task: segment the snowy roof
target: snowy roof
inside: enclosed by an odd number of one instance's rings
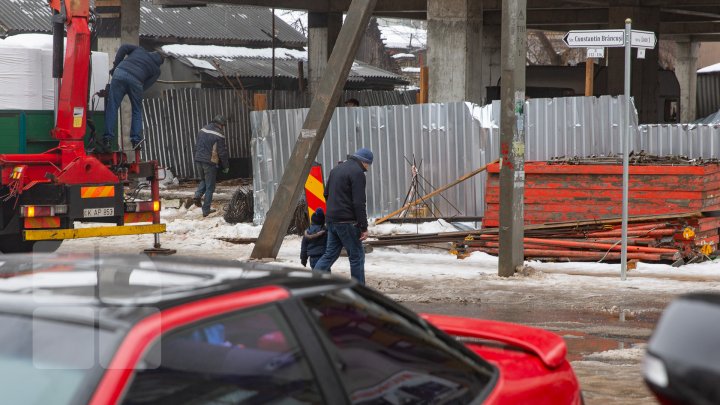
[[[161,49],[168,54],[179,57],[197,57],[220,58],[272,58],[272,48],[255,48],[203,45],[171,44],[173,45],[164,45]],[[307,60],[307,51],[282,48],[275,48],[275,55],[276,59],[298,59]]]
[[[140,37],[169,42],[200,43],[214,43],[234,45],[271,46],[272,38],[269,34],[272,30],[272,14],[269,8],[262,7],[223,5],[208,5],[204,7],[182,8],[164,8],[149,1],[143,0],[141,5]],[[0,0],[0,37],[22,33],[51,33],[50,17],[51,13],[46,0]],[[305,36],[295,30],[281,19],[275,17],[278,44],[288,47],[297,48],[305,46],[307,42]]]
[[[394,49],[425,49],[427,46],[427,31],[422,21],[382,18],[377,18],[378,26],[381,32],[381,36],[387,48]]]
[[[403,73],[420,73],[421,69],[420,67],[403,67],[402,70]]]
[[[697,73],[711,73],[720,72],[720,63],[716,63],[718,64],[711,65],[698,70]]]
[[[414,59],[416,56],[414,54],[406,53],[400,53],[392,55],[392,58],[397,59]]]
[[[217,77],[225,75],[232,76],[265,78],[271,76],[272,54],[272,48],[253,49],[249,48],[174,44],[162,46],[162,50],[169,55],[192,67],[204,69],[206,74]],[[298,79],[298,61],[307,61],[307,52],[289,49],[277,48],[276,53],[276,76],[294,79]],[[362,81],[367,78],[378,78],[393,81],[399,85],[407,84],[407,80],[394,73],[374,67],[362,62],[357,61],[353,63],[348,81]],[[201,65],[200,60],[206,63]],[[215,69],[216,63],[219,69]]]

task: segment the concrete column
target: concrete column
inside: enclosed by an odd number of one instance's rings
[[[675,68],[675,73],[680,85],[680,122],[687,123],[696,119],[697,111],[696,106],[697,76],[697,64],[699,47],[699,43],[689,40],[676,42],[677,50]]]
[[[429,102],[469,101],[480,104],[484,99],[485,91],[482,79],[483,27],[482,2],[470,0],[427,0],[428,15],[428,45],[427,56],[429,72]]]
[[[325,13],[309,12],[308,17],[308,85],[311,95],[313,95],[322,76],[342,25],[343,17],[342,13]]]
[[[632,48],[631,94],[638,112],[640,123],[656,123],[662,120],[662,111],[658,110],[659,68],[658,61],[659,48],[657,45],[654,49],[645,51],[645,59],[637,59],[637,49]],[[626,18],[632,18],[632,28],[636,30],[643,30],[655,32],[659,37],[660,15],[659,8],[647,7],[636,7],[623,6],[610,8],[609,29],[624,29]],[[608,95],[622,95],[624,90],[624,48],[608,48],[609,52],[608,65]]]
[[[501,25],[494,25],[484,24],[483,29],[482,49],[481,68],[481,83],[482,87],[483,103],[487,103],[487,99],[486,88],[490,86],[497,86],[501,75]]]

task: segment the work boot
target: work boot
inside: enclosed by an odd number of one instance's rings
[[[193,205],[200,206],[200,199],[198,198],[192,198],[190,197],[186,199],[184,205],[185,208],[188,209]]]
[[[213,213],[217,212],[216,211],[215,209],[210,209],[207,213],[203,213],[203,216],[204,218],[208,216]]]

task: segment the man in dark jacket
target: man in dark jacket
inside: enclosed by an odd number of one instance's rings
[[[142,48],[134,45],[124,44],[118,49],[111,71],[112,78],[106,100],[105,113],[105,133],[103,137],[103,147],[108,151],[112,149],[112,145],[116,138],[115,134],[118,109],[125,95],[129,96],[132,112],[130,137],[133,149],[139,148],[142,141],[142,99],[143,91],[148,89],[158,78],[160,74],[160,66],[163,62],[163,58],[158,52],[149,52]]]
[[[325,227],[325,216],[322,208],[318,208],[311,216],[311,225],[305,232],[302,240],[300,257],[302,265],[306,266],[308,258],[310,259],[310,268],[314,268],[317,262],[325,252],[327,239],[327,231]]]
[[[196,136],[196,140],[194,156],[197,170],[201,180],[197,188],[193,199],[186,201],[185,206],[188,209],[193,203],[197,206],[202,208],[203,217],[206,217],[217,210],[211,209],[212,198],[215,189],[217,169],[222,168],[223,173],[228,173],[229,169],[229,156],[225,138],[223,131],[226,124],[226,118],[222,115],[218,115],[214,117],[213,121],[201,129]],[[201,204],[201,199],[204,194],[204,199]]]
[[[352,155],[348,155],[348,159],[331,170],[324,193],[327,203],[326,219],[328,232],[328,239],[325,253],[313,269],[328,272],[341,253],[342,246],[346,249],[350,262],[351,276],[365,285],[364,268],[365,255],[362,241],[366,239],[368,234],[368,225],[366,209],[366,180],[365,173],[373,162],[373,154],[368,148],[361,148]]]

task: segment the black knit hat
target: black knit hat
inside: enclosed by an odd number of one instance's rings
[[[226,125],[226,121],[227,121],[224,115],[222,114],[218,114],[213,118],[212,122],[219,125],[224,126]]]
[[[325,216],[324,212],[322,208],[319,208],[312,214],[311,219],[312,224],[323,225],[325,224]]]

